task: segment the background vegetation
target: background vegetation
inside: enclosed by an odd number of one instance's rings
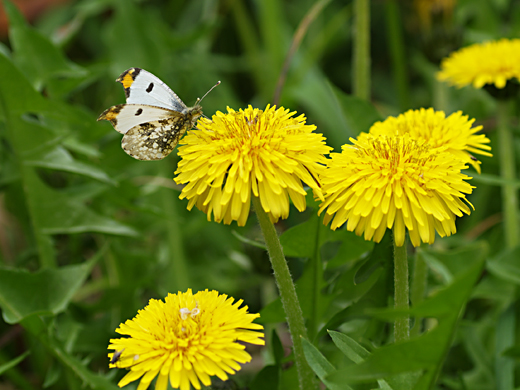
[[[114,389],[122,370],[108,370],[107,345],[119,323],[131,318],[151,299],[182,290],[214,289],[245,301],[251,312],[259,312],[266,331],[266,349],[250,349],[254,360],[226,384],[215,382],[214,388],[296,389],[296,379],[290,356],[286,356],[288,340],[284,318],[256,220],[252,216],[244,228],[208,222],[201,211],[188,212],[172,179],[176,164],[175,152],[162,162],[137,162],[120,148],[120,134],[96,119],[105,108],[125,101],[122,87],[113,81],[128,67],[141,67],[159,76],[189,105],[220,79],[223,83],[203,101],[205,115],[249,105],[261,108],[270,103],[295,30],[315,2],[310,0],[201,0],[175,1],[83,0],[67,2],[39,14],[31,25],[10,2],[3,3],[11,26],[0,47],[0,305],[0,389]],[[403,349],[392,346],[391,313],[381,310],[392,304],[391,234],[376,246],[344,230],[333,232],[319,224],[311,198],[307,212],[292,210],[289,219],[277,224],[309,326],[308,357],[322,379],[330,373],[328,388],[374,389],[401,389],[398,374],[414,370],[418,388],[455,389],[511,389],[520,385],[517,373],[519,356],[517,286],[520,282],[520,252],[504,247],[497,159],[482,157],[483,175],[468,171],[477,187],[469,198],[476,211],[458,221],[458,234],[414,251],[410,261],[423,260],[427,264],[428,292],[411,291],[417,324],[424,316],[427,333],[415,326],[415,338]],[[482,125],[495,150],[495,102],[482,90],[448,88],[435,82],[439,59],[464,44],[520,35],[520,2],[512,0],[460,0],[451,13],[442,8],[422,19],[417,7],[420,2],[371,1],[371,102],[352,97],[353,4],[348,1],[329,1],[312,22],[290,64],[280,103],[307,116],[336,150],[376,121],[409,109],[434,106],[449,113],[461,110]],[[315,273],[319,274],[320,294],[315,301],[309,296]],[[315,271],[310,265],[319,257],[324,265]]]

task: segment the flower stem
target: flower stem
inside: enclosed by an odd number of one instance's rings
[[[167,279],[163,284],[166,288],[167,292],[176,291],[185,291],[192,286],[188,269],[187,261],[184,250],[184,231],[181,227],[180,218],[178,214],[178,200],[176,194],[168,188],[161,188],[164,215],[166,216],[166,231],[168,239],[169,253],[170,260],[164,275]],[[166,178],[170,177],[173,170],[172,159],[166,159],[162,161],[161,170],[162,176]]]
[[[397,309],[409,309],[409,294],[408,271],[408,263],[406,249],[406,245],[397,246],[394,239],[394,307]],[[407,315],[395,320],[394,325],[394,337],[396,342],[408,340],[410,336],[409,325],[409,316]]]
[[[417,250],[414,257],[414,267],[411,286],[410,298],[412,305],[416,305],[423,301],[426,292],[427,282],[428,268],[420,250]],[[421,331],[421,327],[423,319],[419,317],[415,317],[415,323],[413,327],[410,332],[412,336],[416,336],[420,335]]]
[[[509,124],[509,113],[511,102],[504,100],[499,100],[497,107],[498,133],[499,145],[500,173],[502,178],[510,182],[514,181],[516,177],[515,167],[514,146],[513,136]],[[517,244],[519,237],[518,206],[518,200],[516,194],[516,187],[512,184],[504,184],[502,187],[502,195],[504,224],[506,247],[511,248]]]
[[[293,343],[294,355],[298,373],[300,390],[309,390],[315,388],[314,374],[307,362],[304,355],[302,342],[302,338],[307,338],[307,334],[304,322],[303,315],[287,263],[284,256],[282,247],[277,234],[275,228],[268,215],[264,210],[258,197],[252,196],[253,204],[264,238],[267,248],[282,302],[287,318],[287,320]]]
[[[391,55],[392,63],[393,80],[396,88],[400,111],[404,111],[410,107],[409,90],[408,76],[404,42],[402,28],[403,30],[403,24],[400,17],[400,12],[399,5],[397,0],[386,0],[386,6],[387,40]]]
[[[355,34],[353,45],[354,49],[353,62],[353,87],[354,95],[360,99],[369,100],[370,96],[370,8],[370,0],[354,0],[355,20],[354,30]]]

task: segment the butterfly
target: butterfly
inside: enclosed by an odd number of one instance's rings
[[[104,111],[97,120],[108,120],[117,131],[124,134],[121,144],[124,151],[132,157],[139,160],[160,160],[170,154],[186,131],[194,127],[199,117],[203,116],[202,109],[199,103],[220,81],[205,94],[202,99],[198,99],[193,107],[186,106],[180,98],[163,82],[159,78],[147,71],[139,68],[130,68],[122,73],[116,80],[123,85],[126,97],[126,103],[113,106]]]

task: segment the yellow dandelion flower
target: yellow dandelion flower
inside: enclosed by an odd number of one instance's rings
[[[328,224],[332,220],[331,229],[335,230],[347,222],[346,229],[360,235],[364,233],[364,239],[380,242],[387,228],[393,228],[396,245],[401,246],[404,242],[406,228],[414,246],[419,246],[421,242],[433,244],[436,230],[440,236],[448,236],[456,232],[455,217],[470,213],[470,209],[463,201],[471,205],[463,195],[471,193],[473,187],[463,180],[472,179],[460,172],[466,165],[453,155],[438,148],[433,148],[423,141],[414,140],[407,134],[400,137],[382,135],[378,136],[366,135],[357,140],[351,139],[352,145],[344,145],[341,153],[332,153],[328,168],[322,176],[322,185],[326,201],[320,205],[319,214],[325,210],[324,224]]]
[[[480,44],[474,44],[452,53],[441,62],[441,71],[437,73],[437,78],[442,81],[446,81],[453,85],[460,87],[472,84],[476,88],[481,88],[487,84],[493,84],[500,89],[504,88],[508,79],[513,79],[520,80],[520,39],[501,39],[497,41],[491,41]]]
[[[302,212],[306,208],[304,184],[313,189],[315,196],[323,199],[318,178],[328,160],[323,156],[332,149],[326,145],[321,134],[314,133],[315,125],[305,125],[305,115],[293,117],[295,113],[281,107],[277,109],[268,105],[265,110],[254,109],[250,106],[244,110],[236,111],[228,107],[228,113],[217,112],[211,120],[204,118],[198,121],[197,129],[191,131],[182,139],[178,154],[181,158],[174,181],[179,184],[186,184],[181,193],[180,198],[187,198],[189,211],[194,205],[207,214],[209,221],[212,213],[215,221],[229,224],[234,220],[241,226],[245,225],[249,214],[252,193],[259,198],[263,208],[274,223],[280,218],[287,218],[289,213],[289,197],[298,210]]]
[[[466,163],[470,164],[480,173],[480,162],[469,152],[488,156],[493,156],[485,150],[492,150],[488,144],[490,140],[483,134],[474,134],[482,129],[482,126],[472,127],[474,119],[468,120],[468,116],[464,116],[461,111],[454,113],[447,117],[443,111],[435,111],[431,108],[427,109],[422,108],[418,110],[410,110],[396,117],[389,117],[382,122],[377,122],[370,128],[369,133],[375,135],[401,136],[408,133],[413,139],[425,141],[435,148],[442,147]],[[364,132],[360,136],[364,136]]]
[[[251,357],[239,341],[264,346],[263,333],[254,331],[264,329],[260,324],[251,323],[260,314],[249,314],[246,306],[239,308],[243,301],[237,301],[224,295],[219,295],[217,291],[201,291],[193,295],[191,288],[185,293],[169,294],[164,301],[151,299],[146,307],[138,312],[137,316],[121,324],[116,332],[130,337],[111,339],[108,349],[116,351],[108,355],[111,360],[110,367],[129,368],[130,372],[118,382],[118,386],[122,387],[141,378],[138,390],[147,389],[153,379],[157,377],[155,390],[166,390],[169,381],[173,389],[190,390],[190,384],[196,389],[201,389],[201,382],[205,387],[211,384],[210,376],[216,376],[223,380],[228,380],[228,374],[233,374],[241,368],[240,364],[251,361]]]

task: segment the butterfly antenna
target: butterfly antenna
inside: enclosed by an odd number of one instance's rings
[[[197,98],[196,104],[199,104],[213,89],[217,86],[221,84],[221,81],[218,81],[214,86],[210,88],[202,98]]]

